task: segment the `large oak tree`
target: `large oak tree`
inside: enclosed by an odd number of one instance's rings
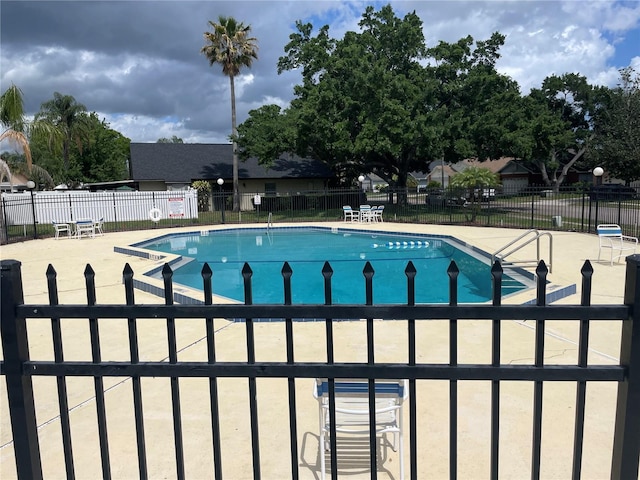
[[[312,24],[297,23],[297,32],[292,34],[278,65],[279,71],[300,70],[302,82],[294,88],[295,98],[285,111],[270,105],[251,112],[250,117],[239,129],[238,142],[245,156],[257,156],[264,165],[273,162],[279,153],[288,150],[324,161],[333,169],[343,185],[353,184],[360,173],[375,172],[402,192],[406,188],[409,172],[416,170],[427,171],[430,162],[437,159],[455,160],[470,156],[489,158],[500,156],[504,147],[503,139],[495,139],[504,133],[508,116],[504,114],[503,101],[519,94],[515,82],[497,73],[494,66],[505,37],[495,33],[489,40],[476,42],[469,36],[453,44],[442,42],[430,50],[425,43],[421,21],[414,11],[399,19],[389,4],[378,11],[368,6],[359,24],[360,32],[347,32],[342,39],[331,39],[328,26],[322,27],[314,37]],[[491,114],[499,105],[502,115]],[[489,122],[500,129],[486,128]]]

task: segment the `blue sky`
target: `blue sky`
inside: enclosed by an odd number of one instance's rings
[[[207,20],[217,20],[219,15],[232,16],[250,25],[259,45],[259,60],[235,80],[239,123],[246,119],[250,110],[272,102],[286,108],[293,96],[293,86],[300,81],[299,72],[277,73],[277,64],[297,20],[313,23],[316,30],[329,23],[331,37],[341,38],[347,30],[355,30],[367,5],[381,6],[390,3],[398,17],[415,10],[421,19],[428,47],[441,40],[453,42],[470,34],[476,40],[488,39],[495,30],[507,36],[496,68],[517,81],[523,94],[538,86],[550,74],[577,73],[585,76],[591,84],[615,86],[619,81],[618,69],[631,65],[640,71],[640,1],[537,0],[485,1],[451,0],[393,0],[386,2],[319,0],[248,0],[222,1],[163,0],[75,1],[71,0],[25,1],[2,0],[0,7],[0,86],[3,91],[14,82],[24,93],[27,109],[33,115],[43,103],[53,98],[54,92],[70,95],[134,142],[154,142],[159,138],[176,136],[193,143],[227,143],[230,129],[229,83],[218,66],[211,67],[199,49],[204,45],[203,34],[208,29]]]
[[[614,57],[611,63],[615,67],[623,68],[630,65],[633,58],[637,58],[640,54],[640,27],[626,32],[624,38],[619,41],[619,43],[615,43],[616,48]]]

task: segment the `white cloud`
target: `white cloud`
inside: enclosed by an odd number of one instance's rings
[[[41,2],[9,2],[3,3],[0,60],[0,78],[3,87],[13,82],[23,90],[28,107],[32,113],[56,91],[73,96],[91,111],[99,111],[115,129],[135,141],[151,141],[176,135],[187,141],[227,141],[230,129],[229,82],[218,65],[210,67],[199,51],[203,44],[202,33],[208,28],[206,20],[229,14],[252,26],[259,45],[259,59],[236,79],[238,122],[243,122],[249,111],[271,102],[286,107],[293,95],[293,86],[301,81],[299,72],[276,73],[278,57],[282,56],[296,20],[313,21],[315,34],[324,23],[330,23],[330,36],[341,39],[346,30],[355,30],[369,1],[325,1],[321,0],[229,2],[220,0],[215,2],[162,1],[154,2]],[[498,69],[516,80],[524,93],[540,85],[546,76],[571,72],[585,75],[590,82],[614,86],[618,80],[618,51],[628,45],[629,30],[640,28],[640,2],[594,1],[460,1],[389,0],[399,18],[415,10],[422,21],[428,47],[440,41],[454,42],[469,35],[478,40],[488,39],[494,31],[506,35],[506,44],[501,48]],[[640,57],[635,54],[631,64],[639,69]],[[385,2],[373,2],[379,9]]]

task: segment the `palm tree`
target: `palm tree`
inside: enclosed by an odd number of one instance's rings
[[[250,37],[251,27],[237,21],[232,17],[219,16],[218,23],[207,21],[212,30],[204,33],[206,44],[202,47],[201,51],[208,59],[211,67],[216,63],[221,64],[223,74],[230,78],[230,87],[232,122],[233,179],[233,211],[239,211],[238,164],[238,157],[236,139],[237,132],[236,121],[235,88],[234,79],[243,66],[250,67],[254,59],[257,59],[257,49],[256,38]]]
[[[24,133],[27,127],[24,115],[24,104],[22,91],[13,84],[0,96],[0,120],[3,130],[0,136],[0,142],[4,140],[12,141],[22,147],[27,163],[28,170],[30,171],[32,167],[32,158],[27,137]]]
[[[475,222],[480,209],[480,201],[484,189],[490,187],[496,187],[499,182],[497,175],[490,171],[487,167],[470,166],[451,178],[451,186],[455,187],[467,189],[467,196],[472,199],[472,213],[470,221]]]
[[[0,136],[0,142],[4,140],[8,140],[18,144],[22,147],[27,163],[28,170],[30,171],[32,167],[32,160],[28,140],[24,132],[26,124],[24,117],[24,106],[22,92],[18,87],[13,84],[0,96],[0,122],[3,130]],[[5,224],[4,209],[0,207],[0,244],[7,244]],[[6,178],[11,182],[12,176],[11,172],[6,162],[0,160],[0,181]]]
[[[44,121],[56,127],[62,135],[61,144],[63,154],[65,175],[69,170],[69,155],[71,143],[75,141],[79,149],[82,150],[82,141],[86,136],[87,129],[86,116],[82,115],[87,111],[84,105],[76,102],[75,97],[68,95],[63,95],[58,92],[54,92],[54,99],[43,103],[41,106],[41,111],[35,116],[35,122]]]

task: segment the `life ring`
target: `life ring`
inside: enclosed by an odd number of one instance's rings
[[[156,223],[160,221],[162,217],[162,213],[160,209],[156,208],[152,208],[149,212],[149,217],[152,221]]]

